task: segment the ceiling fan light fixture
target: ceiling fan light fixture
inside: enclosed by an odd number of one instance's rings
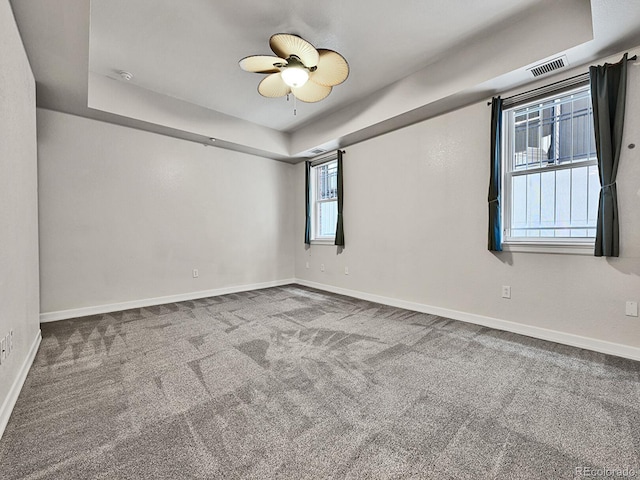
[[[309,71],[305,67],[299,66],[290,66],[283,69],[281,73],[282,79],[289,87],[296,88],[302,87],[306,83],[309,78]]]
[[[269,98],[278,98],[293,94],[294,98],[307,103],[314,103],[322,100],[329,95],[333,87],[345,81],[349,74],[349,67],[347,61],[337,52],[326,49],[317,49],[307,41],[296,35],[282,33],[271,36],[269,43],[276,56],[260,55],[254,55],[242,58],[239,62],[240,68],[246,71],[263,74],[269,74],[258,84],[258,92],[263,96]]]

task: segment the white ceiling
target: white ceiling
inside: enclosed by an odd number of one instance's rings
[[[425,67],[440,55],[472,36],[536,4],[540,0],[461,0],[431,1],[417,0],[352,2],[341,0],[306,1],[292,0],[259,1],[163,0],[91,0],[90,69],[99,74],[117,76],[117,70],[127,70],[135,75],[132,82],[142,87],[278,130],[293,130],[300,123],[365,96]],[[313,104],[298,102],[296,118],[286,99],[268,99],[258,95],[257,86],[263,75],[244,72],[238,66],[239,59],[252,54],[272,54],[268,42],[270,35],[281,32],[298,34],[319,48],[328,48],[340,52],[350,64],[351,72],[347,81],[336,88],[326,100]]]
[[[209,137],[217,137],[215,145],[278,159],[309,155],[314,148],[335,148],[359,141],[532,81],[525,67],[563,52],[573,68],[640,45],[640,0],[370,0],[366,2],[276,0],[10,0],[36,78],[38,106],[204,142]],[[265,99],[256,92],[261,75],[241,71],[237,60],[251,54],[269,54],[268,38],[278,32],[299,34],[317,47],[333,49],[343,54],[351,65],[350,77],[324,100],[314,104],[297,103],[297,117],[285,99]],[[135,74],[131,82],[124,82],[115,73],[123,69]]]

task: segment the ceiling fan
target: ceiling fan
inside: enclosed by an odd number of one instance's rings
[[[347,61],[337,52],[326,49],[317,49],[307,41],[296,35],[280,33],[272,36],[269,41],[270,47],[277,56],[259,55],[245,57],[238,62],[243,70],[256,73],[270,74],[259,83],[258,92],[263,96],[272,98],[285,96],[291,93],[299,100],[310,103],[317,102],[325,98],[330,94],[332,87],[345,81],[349,73],[349,67]]]

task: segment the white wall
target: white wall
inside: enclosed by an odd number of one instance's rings
[[[8,358],[0,366],[0,437],[3,431],[27,370],[30,364],[30,354],[39,336],[37,185],[36,160],[37,155],[36,136],[35,83],[14,19],[8,0],[0,0],[0,338],[14,330],[13,350]]]
[[[257,151],[266,156],[288,158],[290,138],[288,134],[256,124],[172,97],[160,94],[133,84],[115,80],[89,71],[89,87],[87,101],[90,108],[158,125],[166,126],[177,130],[210,137],[215,135],[217,142],[226,142]]]
[[[621,220],[621,258],[609,259],[575,255],[512,253],[493,254],[487,251],[487,208],[490,107],[482,102],[347,148],[344,163],[345,196],[344,209],[346,249],[338,255],[335,247],[313,245],[308,250],[303,246],[304,166],[296,165],[296,278],[340,288],[400,300],[537,327],[638,348],[640,344],[640,319],[625,316],[625,300],[640,300],[640,148],[623,150],[618,176],[618,189]],[[640,67],[630,66],[624,145],[640,143]],[[501,299],[501,285],[512,286],[512,299]],[[344,266],[349,266],[349,276],[344,275]]]
[[[571,49],[593,38],[591,10],[590,2],[581,0],[565,0],[561,2],[541,2],[524,16],[505,21],[491,29],[490,33],[468,38],[453,51],[449,52],[424,68],[369,96],[296,130],[292,137],[291,153],[295,155],[316,146],[329,144],[335,139],[353,136],[362,138],[363,130],[375,131],[384,122],[394,122],[412,121],[413,115],[424,108],[431,107],[442,112],[452,104],[459,106],[464,96],[471,95],[479,98],[474,92],[476,87],[486,82],[490,83],[498,77],[505,74],[515,72],[514,84],[529,76],[524,67]],[[408,120],[400,120],[403,115]],[[462,95],[459,99],[455,99],[458,94]]]
[[[236,286],[270,282],[292,278],[294,274],[292,200],[291,186],[293,167],[284,163],[66,114],[38,109],[41,298],[42,312],[55,312],[114,304]],[[193,268],[199,269],[199,279],[192,278]]]

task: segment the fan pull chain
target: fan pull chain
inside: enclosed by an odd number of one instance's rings
[[[293,109],[293,115],[296,116],[297,116],[297,99],[294,94],[293,97],[294,99],[293,104],[294,102]],[[290,100],[290,94],[289,92],[286,96],[286,99],[288,103]]]

